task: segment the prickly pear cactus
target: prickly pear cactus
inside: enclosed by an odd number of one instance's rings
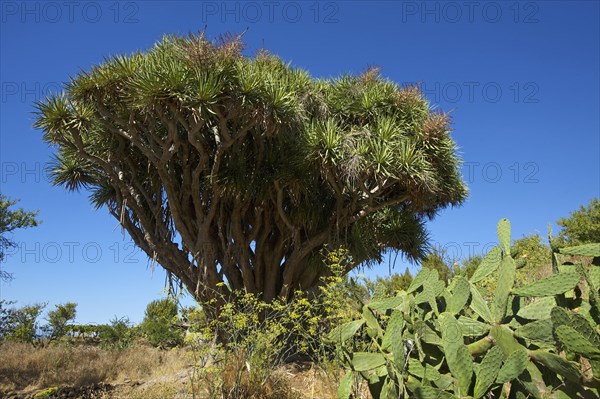
[[[574,398],[600,397],[600,298],[598,278],[600,265],[595,261],[587,268],[580,265],[560,265],[551,276],[516,289],[515,273],[518,263],[510,256],[510,223],[503,218],[498,225],[499,245],[488,253],[470,280],[458,275],[446,286],[439,278],[437,271],[424,268],[416,275],[410,287],[393,298],[377,298],[363,305],[363,317],[334,329],[327,339],[338,348],[347,371],[338,391],[340,399],[350,399],[354,381],[359,377],[366,381],[373,398]],[[561,254],[596,257],[600,256],[600,244],[589,244],[584,246],[559,249],[553,256]],[[495,277],[497,282],[494,298],[487,302],[478,290],[478,283],[488,276]],[[362,351],[355,351],[359,343]]]

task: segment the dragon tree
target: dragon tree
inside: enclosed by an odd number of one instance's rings
[[[459,205],[468,193],[459,173],[460,160],[450,133],[450,116],[433,110],[418,88],[399,85],[381,77],[377,68],[333,79],[317,79],[264,50],[248,56],[240,36],[229,35],[210,41],[204,33],[181,37],[167,36],[146,52],[113,57],[71,78],[62,91],[37,104],[36,127],[43,131],[44,140],[56,149],[52,171],[55,183],[71,190],[88,190],[91,202],[98,208],[106,207],[141,249],[200,302],[239,288],[259,295],[267,302],[280,295],[290,297],[295,289],[312,290],[326,271],[320,254],[325,246],[345,246],[353,258],[352,266],[378,263],[386,251],[400,251],[409,259],[421,259],[427,248],[426,222],[444,207]]]

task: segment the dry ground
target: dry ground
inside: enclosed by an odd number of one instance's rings
[[[0,398],[30,398],[49,388],[60,387],[92,387],[109,383],[112,389],[108,391],[98,388],[94,395],[69,393],[58,397],[157,399],[179,398],[201,399],[209,398],[208,389],[210,382],[195,372],[189,349],[160,350],[148,346],[138,345],[122,351],[110,351],[91,346],[56,346],[37,348],[27,344],[7,342],[0,344]],[[327,378],[324,373],[309,365],[290,364],[278,368],[269,380],[258,386],[243,380],[241,397],[259,399],[274,398],[278,399],[335,398],[337,383]],[[230,381],[233,373],[226,368],[219,376]]]

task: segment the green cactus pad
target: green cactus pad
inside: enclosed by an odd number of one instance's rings
[[[340,384],[338,388],[338,398],[341,399],[348,399],[350,396],[352,391],[352,387],[354,379],[353,372],[349,371],[348,370],[342,379],[341,378]]]
[[[423,365],[419,360],[411,358],[408,362],[408,369],[409,373],[423,380],[431,381],[433,382],[439,380],[442,376],[437,369],[432,366],[428,364]]]
[[[433,271],[427,268],[423,267],[422,267],[413,279],[407,291],[409,294],[415,291],[420,288],[429,277],[432,272]]]
[[[593,266],[589,268],[588,272],[589,278],[591,282],[596,288],[600,288],[600,266]]]
[[[504,383],[509,382],[518,377],[526,368],[529,362],[529,357],[527,351],[523,348],[513,351],[507,358],[499,372],[497,377],[496,382],[503,384]]]
[[[358,330],[362,327],[365,322],[362,318],[359,320],[355,320],[336,327],[328,334],[327,338],[327,342],[342,343],[346,341],[355,335]]]
[[[388,376],[384,379],[384,380],[379,399],[395,399],[398,397],[395,381]]]
[[[505,355],[505,356],[509,356],[513,351],[520,350],[524,347],[514,338],[512,329],[508,325],[495,325],[490,328],[490,335],[494,340],[496,345],[500,347]]]
[[[494,320],[497,322],[501,322],[506,315],[507,305],[509,296],[514,284],[516,272],[516,269],[514,261],[510,256],[504,256],[499,267],[499,274],[496,288],[494,296],[493,309]]]
[[[546,319],[550,318],[551,310],[556,304],[554,297],[542,297],[523,307],[517,312],[517,316],[525,319],[534,320]]]
[[[448,367],[451,373],[458,381],[461,392],[464,396],[467,394],[470,386],[473,373],[473,362],[469,351],[467,347],[463,342],[461,326],[457,319],[450,313],[445,312],[439,315],[442,338],[442,344],[445,354]]]
[[[594,329],[590,323],[585,317],[580,314],[574,313],[576,314],[571,315],[571,327],[581,334],[594,345],[600,348],[600,335]]]
[[[352,366],[355,371],[366,371],[375,369],[385,365],[386,361],[384,355],[380,353],[354,352],[352,355],[352,361],[351,359]]]
[[[570,325],[571,321],[571,317],[569,313],[564,308],[560,307],[556,306],[558,307],[554,307],[551,311],[551,318],[554,328],[556,328],[561,325]]]
[[[371,309],[378,310],[376,311],[384,312],[388,310],[396,308],[402,305],[405,299],[404,297],[398,296],[394,296],[396,297],[384,298],[376,300],[373,300],[366,305]]]
[[[493,318],[488,306],[486,302],[479,291],[476,286],[471,283],[470,284],[471,300],[470,305],[471,309],[486,321],[488,322],[492,322]]]
[[[496,246],[489,251],[484,257],[469,281],[473,283],[479,282],[492,273],[497,270],[501,262],[502,256],[502,251],[500,247]]]
[[[483,396],[493,384],[501,368],[504,359],[504,355],[502,351],[499,347],[494,346],[487,352],[482,361],[476,375],[476,382],[474,390],[474,397],[477,399]]]
[[[577,256],[600,257],[600,243],[592,243],[588,244],[558,249],[561,254],[573,255]]]
[[[394,340],[402,340],[402,332],[405,324],[402,312],[395,310],[392,313],[386,328],[382,341],[382,348],[387,351],[391,346]]]
[[[430,284],[424,284],[423,287],[423,291],[420,292],[415,295],[414,300],[416,304],[427,303],[428,303],[435,300],[435,294],[433,289]]]
[[[530,355],[533,360],[539,364],[546,367],[555,373],[560,375],[572,382],[576,383],[580,383],[581,374],[579,366],[576,362],[569,361],[555,354],[540,350],[530,351]]]
[[[525,339],[528,343],[532,343],[540,347],[552,347],[555,342],[553,334],[553,323],[549,318],[544,320],[539,320],[523,325],[515,330],[515,336],[521,338]]]
[[[458,397],[446,391],[427,386],[418,386],[414,392],[415,398],[420,399],[458,399]]]
[[[362,316],[366,323],[367,329],[367,333],[371,338],[382,337],[383,335],[383,331],[378,322],[376,317],[375,317],[370,309],[369,309],[367,305],[363,306]]]
[[[566,273],[561,273],[552,275],[544,279],[535,282],[520,288],[513,291],[513,295],[536,297],[551,296],[561,294],[573,289],[580,280],[580,275],[575,272],[568,272]]]
[[[416,335],[418,335],[423,342],[435,345],[442,346],[442,340],[434,330],[424,321],[418,320],[412,325]]]
[[[498,223],[497,228],[497,232],[499,240],[505,255],[510,257],[511,230],[510,232],[511,227],[509,220],[503,217]]]
[[[568,351],[579,354],[591,359],[600,360],[600,348],[589,340],[583,335],[568,325],[561,325],[556,328],[556,334],[558,338]]]
[[[473,337],[477,337],[481,336],[485,334],[489,331],[490,325],[486,324],[465,316],[461,316],[458,320],[461,326],[463,336]]]
[[[470,296],[470,287],[469,283],[464,277],[458,276],[455,280],[455,284],[452,293],[448,298],[446,310],[454,314],[459,313],[463,309],[467,302]]]

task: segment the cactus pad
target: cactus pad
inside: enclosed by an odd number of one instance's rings
[[[474,397],[479,398],[483,396],[493,384],[501,368],[504,358],[502,351],[498,346],[493,346],[487,353],[483,359],[478,370],[476,380],[474,391]]]
[[[510,256],[505,256],[502,260],[499,269],[499,274],[495,294],[493,306],[493,314],[495,322],[501,322],[506,315],[506,313],[508,298],[513,287],[514,281],[515,281],[516,269],[514,261]]]
[[[467,346],[464,344],[460,324],[456,318],[450,313],[445,312],[439,315],[442,338],[442,344],[445,354],[447,363],[451,373],[458,381],[461,392],[465,397],[468,392],[473,374],[473,362]]]
[[[562,248],[558,251],[562,254],[581,256],[596,257],[600,257],[600,243],[589,243],[591,244],[586,244],[572,247]]]
[[[540,297],[547,296],[551,296],[564,293],[574,288],[580,280],[580,275],[575,272],[566,272],[564,273],[554,274],[544,279],[537,281],[513,291],[514,294],[520,296]]]
[[[484,257],[469,281],[473,283],[477,283],[495,271],[499,266],[501,262],[502,256],[502,251],[500,247],[496,246],[489,251]]]
[[[491,322],[493,319],[492,315],[486,302],[483,298],[481,294],[476,286],[470,283],[471,300],[470,305],[471,309],[486,321]]]
[[[554,297],[543,297],[523,307],[518,311],[517,315],[522,318],[532,320],[549,319],[552,308],[556,305]]]
[[[529,357],[527,351],[523,348],[513,351],[508,357],[502,366],[498,374],[496,381],[499,383],[504,383],[509,382],[518,377],[526,368],[529,362]]]
[[[510,255],[510,244],[511,240],[510,223],[508,219],[504,218],[499,221],[497,228],[497,232],[500,243],[503,251],[505,255]]]

